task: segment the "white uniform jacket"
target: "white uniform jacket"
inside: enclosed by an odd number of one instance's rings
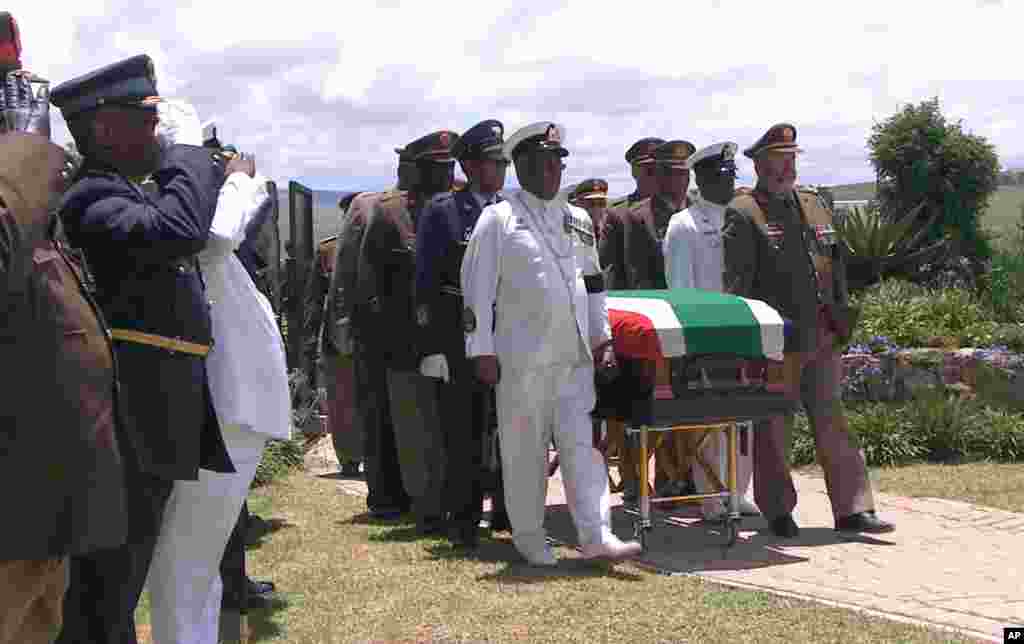
[[[503,368],[528,369],[557,364],[576,364],[592,359],[592,347],[611,339],[603,280],[591,222],[586,212],[561,200],[544,201],[525,191],[520,191],[499,204],[490,206],[481,213],[468,244],[461,268],[461,283],[465,306],[464,321],[467,338],[467,358],[496,354]],[[565,328],[575,317],[575,334]]]
[[[725,207],[702,199],[695,199],[688,208],[671,217],[663,246],[663,250],[666,266],[666,280],[669,288],[692,288],[721,292],[723,288],[724,259],[722,237]]]
[[[270,438],[284,439],[289,437],[291,424],[290,399],[283,342],[269,301],[258,290],[235,253],[243,239],[246,225],[261,208],[271,207],[265,179],[257,174],[255,179],[237,171],[229,176],[221,189],[207,244],[199,257],[211,310],[214,346],[207,358],[206,367],[213,405],[221,424],[237,424]]]

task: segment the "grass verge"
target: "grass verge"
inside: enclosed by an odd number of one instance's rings
[[[378,523],[366,519],[364,498],[340,493],[338,482],[298,473],[253,492],[250,501],[270,518],[284,520],[248,555],[253,577],[274,579],[284,601],[267,611],[254,611],[249,617],[254,629],[252,641],[304,643],[351,642],[728,642],[741,641],[815,643],[824,641],[889,642],[955,642],[970,641],[939,632],[862,615],[855,612],[750,591],[727,589],[695,578],[658,575],[624,564],[611,571],[565,562],[553,571],[540,571],[519,565],[508,537],[485,541],[474,558],[456,557],[442,540],[418,539],[408,523]]]
[[[875,469],[877,489],[882,492],[912,497],[931,497],[957,500],[979,505],[1024,513],[1024,463],[971,463],[956,465],[925,464]]]

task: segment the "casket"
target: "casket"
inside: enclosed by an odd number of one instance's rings
[[[605,401],[598,406],[634,426],[645,425],[656,426],[713,423],[731,419],[756,420],[789,412],[795,407],[799,371],[798,357],[783,354],[788,324],[776,310],[760,301],[721,293],[694,289],[659,290],[609,291],[607,300],[615,352],[625,363],[623,378],[600,389],[602,397],[618,397],[613,405]],[[653,395],[637,395],[641,392],[653,390]]]

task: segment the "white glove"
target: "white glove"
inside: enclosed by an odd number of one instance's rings
[[[180,99],[168,99],[164,98],[157,105],[159,120],[156,131],[161,147],[165,149],[171,145],[178,144],[201,146],[203,142],[202,127],[196,109],[189,103]]]
[[[447,361],[443,354],[434,354],[424,357],[420,364],[420,371],[423,376],[428,377],[441,379],[446,384],[449,380],[449,373]]]

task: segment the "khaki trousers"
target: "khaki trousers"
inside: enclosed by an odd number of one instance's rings
[[[351,355],[346,356],[326,354],[322,356],[327,394],[327,407],[328,423],[334,449],[340,464],[361,461],[363,456],[363,433],[357,424],[354,361]]]
[[[62,626],[64,594],[67,588],[69,569],[66,557],[42,560],[17,560],[0,562],[0,644],[51,644],[60,632]]]
[[[413,513],[418,521],[428,521],[442,518],[444,508],[442,499],[445,476],[444,436],[441,430],[439,411],[440,380],[423,376],[417,371],[394,370],[389,368],[386,375],[396,445],[402,480],[406,493],[411,497]]]
[[[833,348],[834,334],[819,330],[818,350],[804,357],[800,375],[800,396],[807,413],[814,435],[817,460],[823,470],[834,517],[838,519],[857,513],[875,509],[863,451],[856,446],[849,433],[840,395],[841,364],[839,354]],[[797,498],[787,459],[787,439],[792,423],[792,415],[758,423],[754,433],[754,484],[755,500],[765,518],[771,520],[792,512],[796,505]]]

